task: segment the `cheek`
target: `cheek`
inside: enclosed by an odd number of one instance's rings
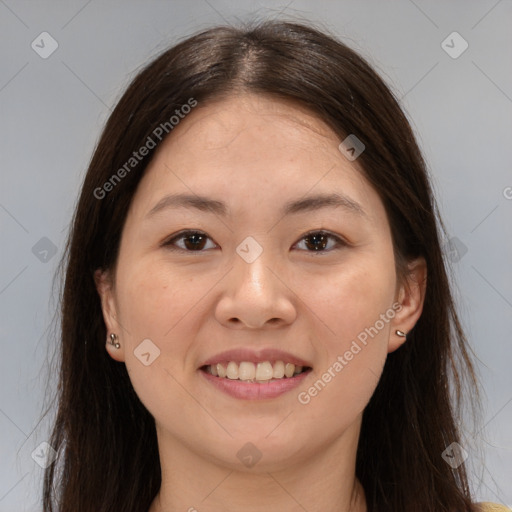
[[[176,381],[180,382],[191,340],[195,339],[194,330],[199,324],[192,319],[197,317],[201,298],[204,294],[204,288],[194,285],[192,278],[183,273],[178,272],[170,273],[165,266],[154,260],[143,265],[127,261],[119,264],[117,276],[117,292],[119,308],[119,320],[122,325],[125,348],[125,364],[134,388],[144,405],[152,412],[164,404],[171,406],[174,400],[179,400],[179,390]],[[169,393],[173,389],[177,394]]]
[[[319,343],[322,351],[322,361],[316,372],[316,379],[309,388],[300,390],[304,393],[299,401],[304,404],[311,404],[310,411],[317,411],[320,416],[325,413],[326,408],[333,411],[332,418],[337,425],[343,425],[345,421],[351,420],[364,409],[374,391],[380,377],[387,355],[387,349],[391,322],[394,315],[393,304],[395,285],[394,261],[390,260],[386,263],[382,259],[372,264],[367,260],[365,265],[351,266],[349,271],[337,273],[324,288],[309,287],[307,302],[321,321],[319,325],[323,334]]]
[[[337,349],[342,348],[346,342],[354,338],[361,332],[373,325],[379,320],[380,316],[391,308],[395,294],[396,278],[393,258],[360,258],[358,262],[349,262],[329,274],[313,281],[306,279],[301,280],[301,296],[307,305],[323,323],[327,337],[326,342]],[[387,332],[388,327],[379,329]]]
[[[135,264],[130,267],[130,262],[126,264],[126,273],[120,267],[118,292],[120,308],[120,314],[126,323],[132,341],[136,342],[140,338],[154,338],[156,343],[173,336],[172,332],[183,318],[198,304],[204,292],[204,288],[194,285],[194,279],[186,272],[173,272],[160,261],[150,260],[144,263]]]

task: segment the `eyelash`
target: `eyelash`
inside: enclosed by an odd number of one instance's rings
[[[200,235],[209,238],[204,232],[193,230],[188,230],[178,233],[165,241],[160,245],[171,251],[180,251],[190,253],[200,253],[205,252],[205,249],[194,251],[175,246],[176,241],[187,238],[192,235]],[[304,251],[315,255],[319,255],[332,252],[334,250],[340,249],[349,245],[344,239],[325,230],[318,230],[314,231],[311,231],[303,235],[299,241],[300,242],[314,235],[323,235],[335,241],[336,245],[334,248],[317,251]]]

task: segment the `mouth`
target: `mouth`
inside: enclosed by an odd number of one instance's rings
[[[248,383],[264,384],[285,379],[291,379],[297,376],[310,371],[312,368],[308,366],[298,365],[280,360],[273,361],[264,361],[255,363],[250,361],[226,361],[202,366],[200,370],[214,377],[236,381],[242,381]]]
[[[231,349],[217,354],[201,362],[198,371],[208,385],[232,397],[249,400],[274,398],[287,392],[300,385],[312,371],[312,366],[310,362],[294,354],[271,346],[254,348],[246,346]]]
[[[266,360],[255,363],[250,361],[227,361],[205,365],[199,368],[199,373],[205,378],[206,382],[217,390],[237,399],[250,400],[258,400],[273,399],[290,391],[300,385],[312,371],[312,367],[287,363],[281,360],[271,361]]]

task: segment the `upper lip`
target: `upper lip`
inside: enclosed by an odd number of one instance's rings
[[[221,352],[209,358],[201,363],[200,367],[211,365],[228,361],[233,361],[239,363],[245,361],[256,363],[258,362],[271,361],[269,362],[281,360],[286,363],[292,363],[299,366],[304,366],[311,367],[311,364],[303,359],[284,351],[273,348],[253,349],[246,347],[242,347]]]

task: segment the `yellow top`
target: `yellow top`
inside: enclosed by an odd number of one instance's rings
[[[482,502],[478,504],[480,507],[482,512],[511,512],[512,509],[508,508],[507,506],[493,503],[489,502]]]

